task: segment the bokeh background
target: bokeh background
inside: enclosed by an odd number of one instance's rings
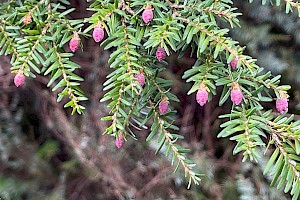
[[[173,174],[174,167],[170,165],[170,160],[161,153],[154,155],[157,144],[155,140],[149,143],[144,142],[149,131],[136,131],[138,141],[128,140],[120,150],[114,146],[114,138],[107,135],[102,135],[108,124],[99,119],[109,111],[104,103],[98,102],[104,94],[102,85],[110,69],[107,63],[110,52],[106,51],[91,39],[83,39],[84,51],[77,51],[73,59],[83,67],[78,72],[85,80],[81,86],[90,100],[84,103],[87,109],[84,115],[70,115],[71,111],[63,108],[64,102],[56,103],[56,94],[46,87],[50,77],[37,76],[36,80],[27,78],[25,86],[17,89],[13,83],[14,75],[10,73],[10,57],[0,57],[0,196],[2,200],[37,199],[53,200],[68,199],[72,200],[157,199],[182,199],[233,200],[237,199],[248,200],[279,200],[290,199],[290,196],[269,186],[271,177],[261,175],[270,153],[261,150],[262,157],[257,163],[241,162],[242,154],[231,155],[235,144],[227,139],[217,139],[216,136],[220,130],[219,126],[223,121],[217,117],[221,114],[230,112],[231,105],[229,101],[222,107],[218,106],[218,95],[202,108],[195,102],[195,95],[186,95],[191,85],[185,83],[181,78],[184,72],[194,64],[196,58],[184,57],[179,60],[174,52],[168,59],[169,64],[161,76],[174,81],[172,92],[178,96],[182,103],[172,105],[179,112],[175,124],[181,127],[179,133],[185,137],[181,144],[192,149],[188,156],[197,163],[197,171],[204,174],[201,185],[186,189],[187,184],[182,171]],[[258,59],[258,64],[275,75],[282,74],[282,83],[291,85],[289,108],[290,113],[296,114],[296,119],[299,119],[300,79],[300,19],[296,13],[287,15],[279,8],[269,4],[263,5],[258,0],[250,4],[246,1],[237,1],[233,2],[243,14],[240,18],[241,28],[236,28],[230,32],[231,36],[247,47],[246,53]],[[77,0],[71,0],[71,4],[77,10],[68,17],[75,19],[87,17],[91,15],[86,9],[88,2]],[[266,109],[274,109],[274,104],[264,104]],[[219,24],[223,27],[229,26],[220,20]]]

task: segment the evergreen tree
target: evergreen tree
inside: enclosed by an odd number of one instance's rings
[[[82,42],[84,37],[93,39],[110,52],[108,62],[110,69],[103,87],[105,93],[100,102],[106,102],[110,112],[101,120],[110,122],[104,133],[114,137],[116,146],[120,148],[129,140],[129,136],[136,140],[139,130],[150,128],[146,141],[157,140],[157,152],[162,150],[175,166],[175,172],[181,166],[188,181],[188,189],[192,183],[199,185],[201,175],[195,171],[195,162],[187,159],[186,154],[191,150],[178,144],[178,140],[184,137],[178,133],[179,128],[175,125],[176,113],[172,105],[180,100],[171,91],[172,82],[160,76],[168,66],[168,56],[177,54],[180,59],[188,53],[196,59],[192,67],[185,70],[182,78],[192,85],[187,95],[195,93],[199,107],[206,105],[215,96],[219,97],[218,104],[221,106],[230,104],[232,109],[218,117],[226,120],[219,126],[223,129],[218,133],[218,138],[228,138],[236,142],[233,154],[243,153],[243,161],[259,161],[261,157],[261,148],[271,149],[272,153],[267,164],[263,166],[265,175],[270,171],[273,178],[271,184],[279,189],[284,186],[284,192],[290,192],[294,199],[298,199],[300,192],[299,157],[300,152],[299,137],[299,121],[294,120],[294,115],[287,115],[290,85],[280,85],[280,75],[275,76],[256,64],[256,60],[245,54],[245,48],[228,36],[229,29],[220,27],[218,22],[222,21],[235,30],[241,25],[237,17],[240,15],[232,5],[232,1],[197,1],[193,0],[185,1],[119,1],[97,0],[90,3],[88,10],[92,12],[92,16],[82,19],[70,19],[66,17],[75,10],[67,0],[17,1],[2,2],[0,9],[0,55],[10,55],[11,71],[15,75],[14,84],[18,87],[24,86],[26,80],[42,75],[50,77],[47,85],[53,92],[58,91],[57,102],[64,101],[64,108],[72,107],[72,112],[81,114],[85,111],[84,102],[87,98],[80,86],[81,78],[76,70],[81,68],[74,60],[78,51],[85,51],[86,45]],[[283,59],[274,59],[276,54],[286,55],[277,49],[265,49],[274,42],[281,41],[286,37],[267,37],[271,30],[262,25],[254,28],[262,31],[255,43],[248,44],[251,55],[264,56],[266,64],[280,70],[288,66]],[[289,0],[282,1],[278,0],[271,7],[266,5],[268,1],[263,1],[260,9],[284,9],[288,17],[280,22],[280,13],[272,19],[271,15],[257,19],[275,24],[293,36],[293,41],[298,42],[298,29],[283,22],[291,19],[300,20],[289,13],[293,11],[300,13],[300,4]],[[90,161],[90,157],[84,157],[82,152],[76,148],[74,135],[70,134],[70,126],[59,129],[66,133],[66,139],[74,149],[81,163],[90,167],[97,178],[101,168]],[[272,101],[276,102],[277,115],[263,105]],[[247,36],[251,31],[245,31],[240,40],[246,43],[250,40]],[[120,181],[116,187],[130,187]],[[248,15],[258,16],[254,11]],[[84,27],[84,23],[89,23],[89,27]],[[244,183],[238,182],[239,187]],[[243,187],[238,188],[243,192]],[[264,48],[259,48],[261,44]]]

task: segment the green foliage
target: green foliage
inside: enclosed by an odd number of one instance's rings
[[[22,199],[21,196],[21,194],[28,190],[28,186],[30,185],[27,185],[21,182],[11,178],[4,177],[0,177],[0,186],[1,190],[0,195],[1,197],[8,200],[12,199],[16,199],[17,200]]]
[[[259,108],[255,107],[248,110],[238,109],[237,111],[233,111],[231,114],[220,116],[221,117],[229,117],[232,119],[224,123],[219,127],[224,128],[218,135],[218,137],[226,137],[231,136],[229,140],[233,140],[237,141],[237,145],[233,151],[234,155],[242,151],[244,156],[243,161],[245,161],[249,156],[251,160],[256,159],[260,156],[257,150],[257,146],[265,146],[265,144],[260,137],[266,137],[264,130],[268,131],[267,126],[262,123],[260,118],[255,115],[251,114],[262,109],[263,108]]]
[[[37,153],[40,158],[48,160],[49,159],[55,155],[59,150],[58,146],[58,142],[54,140],[49,140],[47,141],[46,142],[46,143],[42,145]]]
[[[244,14],[244,18],[240,19],[242,28],[238,29],[233,29],[230,31],[233,38],[241,42],[242,44],[247,46],[247,51],[252,56],[257,58],[259,66],[264,66],[266,70],[271,70],[275,75],[279,73],[283,75],[283,80],[290,83],[294,82],[299,86],[299,67],[300,62],[297,49],[300,43],[300,27],[299,25],[300,19],[295,12],[288,15],[275,8],[269,2],[262,6],[259,1],[255,1],[251,4],[247,3],[237,3],[237,5]],[[252,23],[247,23],[248,18]]]
[[[70,20],[65,17],[74,9],[66,9],[64,4],[69,2],[62,0],[57,3],[53,3],[49,1],[41,0],[43,1],[32,1],[28,2],[16,1],[10,1],[1,5],[0,10],[0,38],[1,42],[0,44],[1,50],[0,55],[12,54],[11,63],[13,73],[21,72],[28,76],[33,77],[37,76],[33,73],[46,75],[51,74],[51,78],[49,82],[48,87],[54,83],[53,91],[59,88],[63,88],[59,94],[58,101],[61,101],[64,96],[69,96],[69,102],[65,104],[65,107],[73,107],[72,113],[76,112],[81,113],[84,108],[79,102],[87,99],[78,86],[83,79],[72,72],[80,66],[70,60],[73,54],[64,52],[63,45],[69,41],[74,32],[78,32],[83,25],[81,20]],[[28,22],[25,22],[27,17]]]
[[[236,181],[237,188],[240,194],[240,200],[255,199],[260,200],[264,199],[277,200],[285,200],[290,199],[288,195],[284,195],[282,190],[277,190],[276,188],[272,187],[270,188],[268,184],[274,177],[269,174],[265,177],[261,175],[267,163],[267,158],[265,157],[260,157],[258,161],[258,163],[253,163],[245,162],[243,166],[242,165],[241,173],[236,176],[237,183]],[[262,149],[261,150],[260,148],[259,153],[263,154]],[[251,176],[248,175],[251,174]],[[267,178],[267,183],[266,181]]]
[[[185,72],[183,78],[194,84],[187,94],[195,93],[203,83],[209,93],[209,100],[222,89],[219,103],[221,107],[228,99],[232,90],[237,87],[243,93],[243,102],[237,106],[232,106],[231,112],[219,117],[230,119],[221,125],[222,130],[217,137],[229,137],[237,143],[233,154],[243,152],[243,162],[248,159],[257,161],[260,155],[257,149],[275,144],[275,149],[266,168],[265,172],[269,171],[273,163],[275,164],[271,171],[274,176],[272,184],[279,180],[278,189],[286,183],[285,192],[290,191],[294,199],[298,198],[300,192],[299,169],[300,153],[298,121],[293,121],[292,117],[287,118],[281,115],[275,119],[271,111],[264,111],[262,103],[271,102],[275,99],[288,98],[287,92],[291,87],[287,85],[280,85],[280,75],[274,77],[256,64],[256,60],[249,56],[244,54],[245,48],[228,36],[229,29],[220,27],[217,22],[221,20],[233,28],[240,25],[237,17],[242,14],[235,12],[231,1],[223,0],[215,2],[207,0],[203,1],[190,0],[186,1],[154,1],[144,2],[136,0],[128,1],[119,1],[99,0],[93,1],[88,9],[94,14],[83,21],[92,24],[82,32],[83,20],[70,20],[66,16],[75,9],[66,9],[67,1],[61,0],[55,3],[45,0],[40,1],[11,1],[0,6],[0,39],[1,55],[11,54],[12,73],[20,72],[34,78],[36,74],[51,75],[48,87],[54,84],[53,91],[60,89],[57,101],[61,101],[65,96],[69,96],[69,100],[64,107],[73,107],[72,113],[77,112],[81,114],[84,108],[79,102],[87,99],[79,87],[79,82],[84,80],[73,72],[81,67],[71,60],[73,54],[65,51],[65,44],[76,35],[87,36],[89,31],[98,26],[104,27],[108,36],[100,45],[112,52],[108,61],[111,69],[106,81],[103,85],[105,93],[100,102],[107,102],[111,112],[101,120],[111,121],[111,125],[103,132],[117,138],[130,136],[136,140],[137,130],[145,129],[150,125],[150,132],[146,140],[157,138],[158,147],[157,152],[166,147],[165,155],[172,157],[172,164],[176,163],[175,172],[181,164],[188,180],[188,188],[192,182],[199,185],[200,175],[193,171],[194,163],[185,157],[189,150],[175,143],[183,137],[177,133],[179,128],[174,125],[174,111],[171,106],[166,114],[160,114],[159,109],[159,103],[163,100],[179,102],[178,98],[171,92],[172,83],[160,77],[160,73],[164,70],[163,66],[167,66],[167,62],[159,62],[155,57],[155,53],[158,47],[164,48],[168,56],[178,51],[179,58],[187,53],[198,58],[193,67]],[[141,16],[144,9],[150,5],[153,9],[154,19],[146,25]],[[295,9],[299,10],[299,4],[288,0],[284,0],[286,14]],[[135,77],[139,72],[145,76],[146,82],[144,86],[140,86]],[[238,59],[236,69],[231,69],[230,64],[234,59]],[[271,138],[268,145],[264,142],[264,138]],[[277,0],[276,5],[281,7],[281,1]]]
[[[277,188],[280,189],[285,185],[284,190],[285,193],[290,192],[293,196],[293,200],[298,198],[300,194],[300,190],[299,163],[300,159],[299,155],[300,153],[299,138],[299,127],[300,121],[292,122],[293,118],[293,115],[288,118],[287,117],[279,116],[273,120],[275,122],[267,122],[270,129],[272,139],[271,139],[270,143],[275,144],[277,148],[274,151],[265,169],[264,173],[270,172],[274,177],[272,181],[271,185],[277,184]]]

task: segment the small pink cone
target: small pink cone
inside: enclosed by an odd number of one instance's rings
[[[95,27],[93,31],[93,40],[94,38],[95,42],[99,42],[103,40],[104,36],[104,32],[103,28],[99,27]]]
[[[238,61],[238,58],[233,59],[230,63],[230,67],[231,65],[232,69],[236,69]]]
[[[160,60],[160,62],[163,61],[166,57],[166,52],[164,48],[160,47],[159,47],[156,52],[156,56],[159,62]]]
[[[243,96],[239,86],[237,83],[235,83],[232,90],[231,91],[230,97],[231,95],[231,100],[235,105],[239,105],[242,101]]]
[[[22,72],[18,72],[14,78],[14,83],[16,86],[17,87],[24,85],[25,81],[25,77],[23,73]]]
[[[197,93],[196,96],[196,98],[197,102],[201,105],[199,106],[204,106],[208,100],[208,91],[207,93],[206,89],[202,89],[200,88]]]
[[[118,137],[115,141],[115,144],[117,148],[121,148],[124,143],[124,141],[123,137],[121,133],[119,133]]]
[[[136,74],[135,77],[140,85],[143,87],[145,83],[145,78],[143,74]]]
[[[159,106],[160,115],[161,114],[163,115],[167,113],[168,109],[169,101],[165,98],[164,98],[160,101]]]
[[[79,48],[80,44],[80,38],[78,34],[78,33],[75,32],[73,38],[70,40],[69,45],[70,48],[73,53]]]
[[[287,98],[279,98],[281,99],[277,99],[276,102],[276,108],[280,114],[283,114],[288,108],[288,102]]]
[[[148,4],[142,14],[142,18],[143,20],[146,24],[150,22],[153,18],[153,13],[151,5]]]
[[[231,93],[231,100],[235,105],[239,105],[242,101],[242,96],[243,98],[242,93],[240,90],[232,90]]]

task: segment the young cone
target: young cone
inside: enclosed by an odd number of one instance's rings
[[[199,106],[204,106],[208,100],[208,93],[204,84],[202,82],[200,85],[200,89],[198,91],[196,95],[196,98],[197,102],[201,105]]]
[[[99,25],[98,25],[94,28],[93,33],[93,40],[94,38],[95,42],[99,42],[103,40],[104,36],[104,32],[103,28]]]
[[[122,133],[119,133],[118,137],[115,141],[115,144],[117,148],[121,148],[124,143],[124,139],[123,138]]]
[[[231,65],[232,69],[236,69],[238,61],[238,58],[233,59],[230,63],[230,67]]]
[[[73,53],[79,48],[80,44],[80,38],[77,32],[74,32],[73,38],[70,40],[69,45],[70,48]]]
[[[156,56],[159,62],[160,60],[160,62],[163,61],[166,57],[166,52],[164,48],[160,47],[159,47],[156,52]]]
[[[161,114],[163,115],[167,113],[168,109],[169,101],[165,98],[164,98],[160,101],[159,106],[160,115]]]
[[[16,87],[18,87],[24,85],[25,81],[25,77],[23,73],[24,72],[19,71],[14,78],[14,83]]]
[[[283,97],[285,98],[281,98],[276,100],[276,108],[279,113],[282,114],[288,109],[288,102],[287,98]]]
[[[276,108],[279,113],[282,114],[287,110],[288,110],[288,101],[286,92],[285,92],[281,90],[279,91],[280,97],[280,98],[276,100]]]
[[[239,86],[238,83],[234,83],[233,88],[232,88],[230,96],[231,96],[231,100],[235,105],[239,105],[242,101],[243,96]]]
[[[142,14],[142,18],[143,20],[146,24],[150,22],[153,18],[153,13],[151,5],[148,4]]]
[[[143,73],[139,73],[141,74],[136,74],[135,77],[140,85],[143,87],[145,83],[145,75],[144,77]]]

